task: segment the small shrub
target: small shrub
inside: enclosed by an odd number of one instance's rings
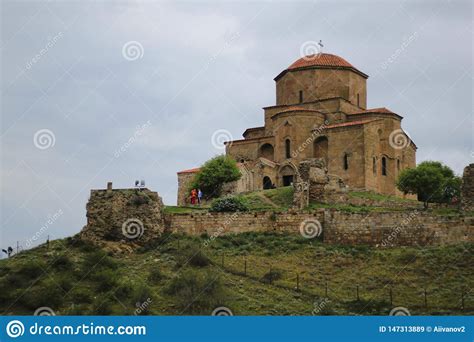
[[[39,284],[34,286],[24,293],[24,294],[20,299],[21,303],[26,307],[33,310],[43,306],[51,307],[54,311],[63,304],[64,296],[65,295],[64,291],[59,288],[54,280],[50,279],[46,279]]]
[[[118,282],[118,278],[117,273],[113,270],[108,269],[110,270],[99,270],[91,274],[91,279],[97,282],[97,290],[103,292],[108,291],[112,288],[116,286]]]
[[[70,294],[72,299],[75,304],[88,304],[92,303],[93,299],[93,297],[89,289],[88,289],[84,287],[77,287],[72,290]]]
[[[282,278],[282,271],[277,269],[272,269],[264,275],[261,280],[265,283],[271,283],[274,281]]]
[[[203,253],[201,249],[194,246],[186,246],[183,250],[178,258],[177,264],[178,268],[188,264],[195,267],[205,267],[211,264],[210,259]]]
[[[83,265],[83,271],[88,273],[92,270],[103,269],[118,269],[118,263],[110,257],[109,257],[105,251],[99,250],[92,253],[87,254],[84,260]]]
[[[133,286],[128,282],[126,282],[122,281],[117,287],[114,292],[115,296],[121,300],[129,299],[131,295],[133,292]]]
[[[61,256],[56,257],[52,264],[52,267],[58,270],[66,270],[71,269],[73,264],[71,260],[66,254],[59,255]]]
[[[209,211],[214,212],[244,212],[249,210],[245,202],[241,198],[233,196],[226,196],[228,197],[218,198],[212,202]]]
[[[161,272],[159,268],[153,268],[150,272],[148,277],[148,281],[149,280],[154,283],[158,283],[163,278],[163,274]]]
[[[164,289],[166,294],[174,296],[176,302],[179,310],[184,313],[191,314],[204,314],[208,315],[213,309],[223,303],[224,293],[222,284],[219,276],[209,271],[208,272],[200,273],[194,270],[186,270],[177,277],[172,279],[168,286]]]
[[[140,306],[140,304],[151,301],[152,295],[152,293],[150,287],[144,284],[140,283],[135,286],[132,295],[132,302],[135,306],[138,302]]]

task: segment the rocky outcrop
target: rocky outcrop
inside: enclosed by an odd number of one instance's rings
[[[146,189],[112,189],[111,186],[105,190],[91,190],[91,194],[87,207],[87,224],[81,232],[81,238],[106,248],[114,252],[131,252],[137,247],[147,244],[151,240],[160,236],[164,230],[163,209],[163,203],[157,192]]]

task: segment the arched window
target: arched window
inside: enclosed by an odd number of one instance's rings
[[[301,89],[299,92],[299,103],[303,103],[303,92]]]
[[[397,170],[400,171],[400,161],[401,160],[397,159]]]
[[[382,157],[382,175],[385,176],[387,175],[387,161],[385,157]]]
[[[360,97],[358,93],[357,95],[357,106],[361,107],[360,106]]]
[[[285,142],[285,152],[286,158],[291,158],[291,143],[289,139],[286,139]]]
[[[373,174],[376,175],[377,169],[376,164],[377,166],[376,161],[376,157],[373,157],[373,166],[372,164],[373,168]]]
[[[348,155],[349,154],[345,153],[343,159],[343,166],[344,170],[348,170],[349,166],[348,159]]]

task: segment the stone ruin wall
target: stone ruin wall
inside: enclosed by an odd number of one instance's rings
[[[474,242],[474,217],[454,216],[439,216],[417,210],[406,212],[378,212],[367,214],[358,214],[343,212],[332,209],[318,209],[310,212],[291,211],[287,212],[225,213],[165,214],[165,228],[168,232],[195,235],[207,234],[211,239],[222,234],[235,234],[247,232],[282,232],[302,234],[306,223],[316,220],[321,224],[322,232],[321,239],[328,244],[355,245],[367,245],[384,247],[397,246],[417,246],[455,244],[465,242]]]
[[[474,211],[474,163],[465,167],[463,174],[462,180],[461,191],[461,205],[463,210],[470,211]]]
[[[101,190],[91,190],[90,198],[86,206],[87,212],[87,223],[80,234],[81,238],[115,252],[119,252],[123,250],[129,251],[138,246],[147,244],[151,240],[162,234],[164,230],[163,203],[157,192],[150,191],[149,189],[112,189],[112,184],[108,183],[107,189]]]

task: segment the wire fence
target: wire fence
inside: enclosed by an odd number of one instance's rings
[[[378,303],[389,307],[400,306],[410,307],[418,312],[445,313],[452,311],[470,312],[474,311],[474,296],[468,285],[462,288],[440,287],[433,283],[426,285],[402,282],[390,282],[383,284],[372,282],[368,279],[357,281],[350,279],[342,282],[339,280],[333,281],[331,275],[318,274],[310,275],[307,271],[303,272],[273,266],[266,261],[250,260],[244,257],[227,256],[222,254],[210,256],[211,262],[232,275],[244,277],[263,284],[301,293],[302,294],[311,297],[332,299],[344,303],[364,302],[368,305]]]

